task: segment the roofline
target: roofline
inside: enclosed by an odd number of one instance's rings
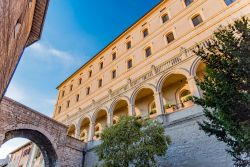
[[[13,151],[8,154],[13,154],[21,150],[21,149],[26,147],[32,144],[32,142],[30,141],[25,144],[19,147]]]
[[[29,36],[29,37],[26,42],[26,46],[24,47],[28,47],[41,39],[42,34],[43,30],[46,17],[47,13],[50,0],[46,0],[47,3],[46,4],[43,17],[42,19],[41,28],[40,26],[40,31],[39,35],[36,40],[33,40],[33,41],[29,43],[29,39],[31,34],[32,28],[31,26],[31,30]],[[34,19],[33,17],[32,26],[33,24]]]
[[[126,29],[119,35],[102,49],[90,59],[79,68],[65,80],[55,88],[58,89],[63,85],[63,84],[69,80],[77,73],[83,68],[87,66],[90,62],[98,56],[108,48],[114,43],[122,36],[126,33],[133,28],[133,26],[139,22],[144,18],[147,16],[154,10],[164,2],[167,0],[159,0],[161,1],[157,4],[151,9],[141,17],[137,20],[131,25]]]

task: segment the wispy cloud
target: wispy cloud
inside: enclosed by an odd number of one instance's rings
[[[75,57],[65,51],[60,50],[55,48],[38,42],[39,43],[35,43],[28,48],[27,51],[30,54],[32,54],[32,56],[38,56],[42,58],[49,59],[49,58],[58,60],[62,62],[63,63],[74,63],[76,59]]]

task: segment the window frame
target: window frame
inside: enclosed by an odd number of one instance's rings
[[[148,28],[144,28],[142,31],[142,35],[144,39],[145,38],[149,36],[149,29]],[[145,33],[146,31],[146,35]]]
[[[130,40],[129,39],[126,43],[126,49],[128,50],[132,48],[132,41]]]
[[[188,5],[186,2],[186,0],[183,0],[183,2],[185,6],[185,7],[189,7],[191,5],[196,1],[194,0],[188,0],[191,1]]]
[[[161,23],[164,24],[170,20],[170,17],[168,13],[167,12],[161,15]],[[164,16],[168,16],[168,20],[165,21],[163,20]]]
[[[204,22],[203,15],[202,17],[201,13],[197,13],[193,15],[192,16],[190,19],[193,27],[196,27],[200,25]],[[195,25],[193,19],[197,17],[200,17],[201,18],[201,22],[199,22],[199,23]]]
[[[93,71],[91,70],[89,70],[88,73],[88,78],[91,78],[92,76]]]
[[[80,94],[77,94],[76,97],[76,102],[79,102],[80,96]]]
[[[118,53],[114,52],[112,54],[112,61],[116,60],[117,58],[117,54]]]
[[[117,70],[115,69],[114,68],[111,72],[111,79],[115,79],[117,76]],[[115,75],[114,76],[114,74],[115,74]]]
[[[90,93],[90,86],[86,87],[86,95],[88,96]]]
[[[173,31],[170,31],[164,35],[165,39],[168,45],[169,44],[171,44],[174,40],[175,42],[176,37],[175,39],[175,35]],[[168,37],[171,33],[173,36],[173,41],[172,39],[169,43],[168,38]]]
[[[153,52],[152,54],[152,47],[150,46],[148,46],[144,48],[144,54],[146,58],[152,56]],[[149,49],[150,52],[148,52]],[[149,55],[147,54],[150,53]]]
[[[133,66],[133,59],[131,58],[127,60],[127,69],[130,70]]]
[[[101,88],[103,85],[103,79],[101,78],[99,79],[98,80],[98,88]]]
[[[99,64],[99,70],[102,70],[104,67],[104,62],[102,60]]]

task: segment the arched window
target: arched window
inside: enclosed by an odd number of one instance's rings
[[[113,70],[112,73],[112,79],[116,78],[116,70]]]
[[[162,23],[164,23],[168,21],[169,19],[169,18],[168,14],[164,14],[163,16],[162,14],[161,20],[162,18]]]
[[[104,63],[102,62],[100,62],[99,67],[100,70],[103,69],[104,65]]]
[[[188,6],[192,3],[193,3],[194,0],[184,0],[186,6]]]
[[[80,86],[82,83],[82,78],[79,78],[78,83]]]
[[[199,24],[203,22],[203,20],[201,16],[202,15],[194,15],[196,16],[192,17],[192,22],[195,27],[199,25]]]
[[[92,70],[89,70],[88,75],[89,79],[92,75]]]
[[[171,32],[167,34],[166,37],[167,42],[170,43],[175,40],[174,34]]]
[[[112,60],[115,60],[116,58],[116,53],[115,51],[112,55]]]
[[[99,79],[98,82],[98,86],[99,88],[102,87],[102,79]]]

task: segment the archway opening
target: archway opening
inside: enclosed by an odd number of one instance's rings
[[[129,115],[128,114],[128,104],[126,100],[119,100],[115,105],[113,112],[113,125],[117,123],[118,122],[120,117],[123,116]]]
[[[29,129],[17,129],[19,130],[15,130],[9,131],[5,133],[5,137],[3,143],[5,143],[11,140],[11,139],[20,138],[24,138],[30,140],[33,144],[31,144],[31,147],[33,147],[34,143],[37,147],[35,148],[37,152],[31,152],[31,150],[29,150],[30,146],[29,145],[25,146],[24,151],[25,152],[20,152],[25,156],[31,153],[36,157],[34,158],[40,158],[40,160],[44,159],[44,166],[47,167],[56,166],[58,157],[57,156],[56,152],[52,143],[51,142],[45,135],[38,131]]]
[[[152,89],[148,88],[144,88],[140,90],[135,96],[135,108],[136,116],[144,118],[148,118],[150,115],[150,108],[149,108],[151,103],[154,101],[154,93]]]
[[[67,136],[74,137],[75,137],[76,133],[76,128],[74,124],[73,124],[69,126],[67,134],[69,135]]]
[[[24,138],[21,138],[17,137],[19,138],[14,138],[7,141],[1,146],[0,151],[0,160],[5,163],[1,164],[4,166],[4,165],[9,166],[44,166],[44,159],[42,155],[41,151],[36,144]]]
[[[100,140],[101,138],[101,134],[102,130],[106,128],[107,126],[107,111],[102,109],[103,110],[100,110],[96,113],[95,128],[94,138],[92,139],[96,140]]]
[[[89,133],[87,132],[89,132],[90,122],[89,118],[84,118],[81,123],[80,128],[80,140],[86,142],[88,142],[88,137]]]
[[[163,83],[161,88],[163,100],[165,111],[167,113],[171,113],[180,109],[181,109],[192,106],[193,105],[191,92],[190,91],[188,83],[186,76],[185,76],[181,74],[172,74],[166,78]]]

